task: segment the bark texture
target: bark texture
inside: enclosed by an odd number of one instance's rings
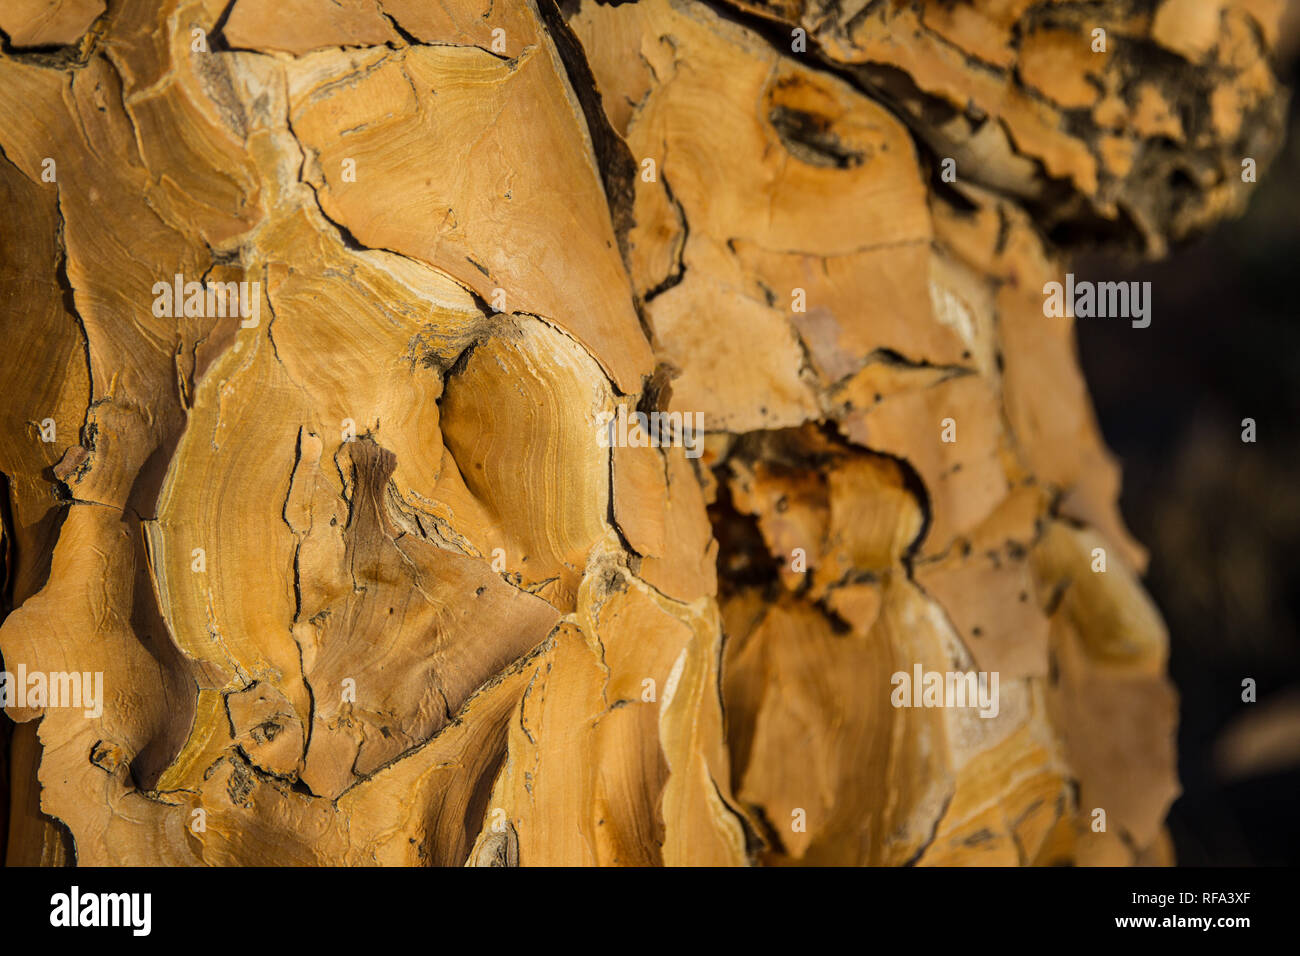
[[[21,0],[0,11],[0,185],[7,214],[0,242],[4,617],[0,645],[6,672],[103,674],[102,712],[10,698],[1,806],[9,864],[1108,864],[1170,860],[1161,821],[1177,790],[1166,632],[1138,579],[1147,559],[1118,518],[1118,469],[1100,440],[1074,353],[1072,319],[1044,316],[1043,284],[1063,279],[1073,244],[1102,241],[1156,255],[1244,204],[1243,158],[1265,167],[1278,138],[1281,98],[1267,60],[1281,6],[1270,0],[686,2],[327,0]],[[894,706],[894,674],[996,671],[999,709]],[[609,445],[598,422],[639,412],[702,414],[701,446]],[[243,312],[188,291],[189,283],[249,283]]]

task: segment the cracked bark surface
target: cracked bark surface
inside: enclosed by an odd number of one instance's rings
[[[5,670],[103,672],[103,714],[52,706],[7,707],[5,860],[12,864],[1111,864],[1170,860],[1162,819],[1177,790],[1166,632],[1138,579],[1147,559],[1116,511],[1119,471],[1100,439],[1074,352],[1072,320],[1044,317],[1041,287],[1066,272],[1070,243],[1096,239],[1157,254],[1242,204],[1241,157],[1265,164],[1276,146],[1282,97],[1266,61],[1281,4],[1219,1],[1208,25],[1181,1],[1092,3],[564,2],[166,0],[56,4],[24,0],[0,13],[0,185],[10,217],[0,237],[3,393]],[[1000,673],[1000,712],[892,707],[891,674],[913,669]],[[616,410],[703,413],[704,449],[600,446],[595,422]],[[152,289],[178,274],[193,281],[258,282],[259,322],[187,309],[158,316]],[[1088,52],[1092,28],[1107,29],[1111,54]],[[956,184],[934,172],[939,157],[957,159]]]

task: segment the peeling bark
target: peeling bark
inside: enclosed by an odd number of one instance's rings
[[[1042,287],[1065,274],[1070,246],[1096,239],[1156,254],[1242,206],[1241,158],[1265,165],[1276,147],[1282,98],[1266,61],[1280,7],[1265,0],[1214,3],[1216,18],[1182,3],[699,2],[427,4],[398,0],[31,2],[0,13],[0,191],[11,216],[0,238],[0,284],[9,346],[0,356],[5,607],[0,646],[6,672],[103,674],[102,709],[10,702],[1,844],[7,863],[465,865],[1029,864],[1167,862],[1163,818],[1177,791],[1165,628],[1138,580],[1147,559],[1117,514],[1118,468],[1101,441],[1074,353],[1072,319],[1044,316]],[[998,674],[997,712],[895,705],[895,676],[915,672]],[[608,442],[609,428],[640,415],[676,414],[682,442]],[[1092,29],[1106,30],[1109,53],[1091,52]]]

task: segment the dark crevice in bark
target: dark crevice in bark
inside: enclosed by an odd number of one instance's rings
[[[741,512],[733,502],[725,471],[725,464],[719,464],[717,499],[708,507],[708,514],[718,546],[717,566],[719,597],[720,601],[748,589],[761,589],[766,599],[774,599],[780,590],[779,562],[771,555],[760,529],[757,517]]]
[[[690,226],[684,209],[672,190],[669,180],[662,169],[659,172],[659,179],[664,188],[667,199],[672,206],[681,225],[681,236],[675,252],[673,268],[665,278],[644,294],[644,302],[648,303],[663,293],[682,283],[687,268],[684,259],[685,249],[690,237]]]
[[[777,104],[769,111],[768,120],[789,152],[806,163],[840,169],[850,169],[861,165],[865,158],[864,153],[847,148],[831,131],[826,118],[809,112]]]
[[[224,34],[226,24],[232,12],[237,0],[229,0],[213,25],[207,36],[207,44],[209,52],[231,52],[232,48]]]
[[[539,0],[538,5],[542,20],[556,47],[565,68],[570,86],[577,97],[585,119],[607,200],[614,229],[624,261],[628,260],[628,234],[635,223],[634,214],[635,186],[637,164],[628,146],[611,126],[604,111],[602,95],[580,42],[564,18],[554,0]]]

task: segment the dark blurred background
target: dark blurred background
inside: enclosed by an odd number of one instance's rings
[[[1080,356],[1106,440],[1124,464],[1122,511],[1131,530],[1151,553],[1146,585],[1164,614],[1171,635],[1171,673],[1181,695],[1179,751],[1183,795],[1172,808],[1168,822],[1179,865],[1300,863],[1300,612],[1300,97],[1292,96],[1287,144],[1269,169],[1263,171],[1245,215],[1158,263],[1139,266],[1092,257],[1076,261],[1076,276],[1101,280],[1135,279],[1152,281],[1152,324],[1138,331],[1125,322],[1077,320]],[[1257,703],[1242,702],[1242,681],[1249,676],[1257,682]],[[1257,443],[1242,443],[1243,418],[1256,420]],[[1280,70],[1292,90],[1297,90],[1297,58]]]

